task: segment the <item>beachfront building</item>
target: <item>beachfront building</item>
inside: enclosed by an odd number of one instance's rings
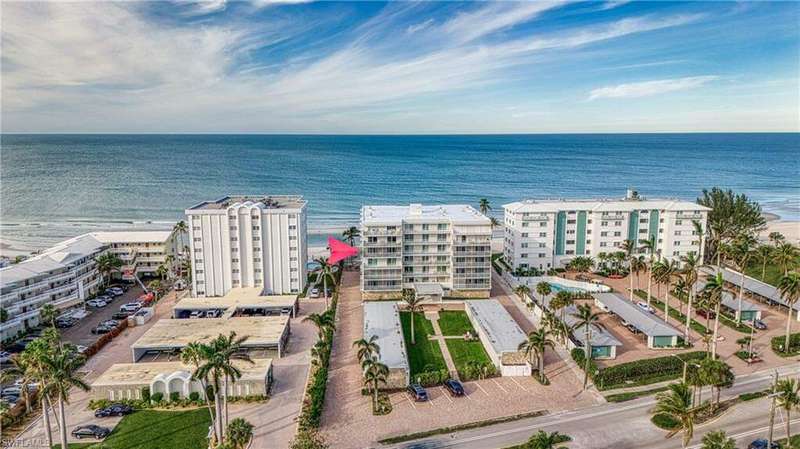
[[[469,300],[464,302],[465,306],[465,311],[470,320],[490,358],[502,376],[531,376],[532,368],[524,352],[519,350],[520,344],[527,340],[527,336],[521,329],[505,308],[497,300]]]
[[[121,267],[119,275],[123,280],[132,281],[136,277],[154,277],[159,266],[164,265],[171,269],[170,265],[177,262],[178,251],[173,231],[113,231],[111,232],[96,232],[92,234],[97,240],[107,245],[108,251],[118,256],[126,264]],[[168,263],[168,256],[172,256],[172,262]]]
[[[399,313],[398,302],[394,301],[372,301],[363,303],[364,322],[363,327],[363,338],[368,341],[374,336],[378,338],[374,341],[380,347],[379,360],[388,367],[389,371],[386,381],[380,387],[387,389],[403,389],[409,384],[410,372]]]
[[[622,250],[623,243],[627,240],[635,241],[638,249],[641,240],[653,238],[656,243],[656,251],[663,259],[676,260],[692,251],[702,257],[703,247],[700,234],[696,231],[693,222],[698,221],[704,232],[709,208],[691,202],[673,199],[643,199],[636,192],[629,190],[625,198],[618,200],[603,199],[581,200],[525,200],[504,205],[504,259],[514,268],[534,268],[545,271],[552,268],[563,268],[569,261],[578,256],[596,257],[601,253],[614,253]]]
[[[51,304],[60,311],[79,306],[99,289],[101,284],[101,277],[96,267],[95,258],[107,250],[108,245],[98,240],[91,234],[85,234],[57,244],[19,263],[0,269],[0,304],[5,319],[0,324],[0,334],[3,340],[12,338],[29,328],[39,325],[39,309],[46,304]]]
[[[245,287],[255,287],[263,289],[266,294],[297,294],[303,290],[306,280],[307,245],[306,236],[306,201],[300,196],[229,196],[213,201],[203,202],[187,210],[192,271],[192,290],[195,296],[225,296],[232,288]]]
[[[408,206],[364,206],[361,211],[361,291],[365,299],[398,298],[404,288],[413,289],[417,284],[428,295],[436,297],[488,298],[491,286],[491,242],[492,228],[490,219],[468,205],[431,205],[412,204]]]
[[[201,398],[206,397],[200,382],[191,376],[197,367],[184,364],[177,360],[173,361],[146,363],[119,363],[112,366],[91,383],[91,393],[93,398],[97,400],[103,399],[113,401],[142,399],[142,393],[146,388],[151,395],[161,393],[166,401],[175,393],[181,398],[189,398],[193,392]],[[251,363],[240,361],[233,361],[234,366],[240,371],[241,375],[238,379],[228,379],[228,397],[267,396],[273,379],[272,359],[254,359]]]

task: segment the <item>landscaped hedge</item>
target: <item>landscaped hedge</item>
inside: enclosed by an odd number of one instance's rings
[[[298,425],[301,432],[319,427],[323,410],[328,376],[328,370],[333,339],[333,331],[328,328],[324,344],[319,349],[319,353],[320,363],[316,368],[312,367],[313,371],[307,388],[300,415],[298,419]],[[338,291],[335,291],[330,304],[331,313],[335,316],[338,299]]]
[[[412,382],[416,382],[425,387],[432,387],[437,385],[441,385],[444,381],[450,378],[450,375],[447,369],[442,369],[438,370],[428,370],[417,373],[412,377]]]
[[[778,336],[771,338],[771,346],[773,351],[778,355],[782,357],[787,357],[791,356],[800,355],[800,333],[795,333],[790,335],[790,349],[788,353],[783,351],[783,347],[785,343],[785,335]]]
[[[682,374],[683,368],[682,360],[700,360],[707,357],[707,353],[703,351],[696,351],[677,355],[639,360],[608,367],[602,370],[596,375],[597,367],[594,361],[590,361],[590,375],[598,389],[603,390],[636,385],[644,385],[676,378]],[[585,359],[583,349],[577,347],[571,351],[572,358],[580,368],[584,368]]]

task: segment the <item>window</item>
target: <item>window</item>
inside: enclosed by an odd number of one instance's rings
[[[255,252],[259,252],[262,250],[258,247],[254,247],[253,250]]]
[[[547,237],[547,233],[544,232],[540,232],[539,235],[539,237]]]
[[[529,222],[523,222],[522,225],[522,227],[529,227]]]
[[[606,231],[601,231],[601,237],[605,237],[608,236],[608,232]]]
[[[591,240],[586,240],[586,244],[588,245],[591,244]]]
[[[608,226],[608,221],[601,221],[601,226]]]
[[[600,242],[599,246],[602,247],[607,247],[607,242]]]
[[[260,263],[261,261],[261,259],[259,258],[255,258],[252,260],[256,263]]]
[[[194,251],[196,253],[201,253],[202,251],[202,249],[200,248],[195,248]]]
[[[568,221],[567,219],[567,224],[575,224],[576,222],[576,220],[574,219],[569,219]]]
[[[676,251],[678,250],[674,251],[673,252],[673,256],[679,256],[680,252],[681,251]]]
[[[522,243],[521,246],[523,248],[528,248],[528,243]]]
[[[573,235],[577,232],[573,229],[571,229],[566,231],[566,234],[571,235]]]
[[[232,258],[231,261],[233,263],[238,263],[239,261],[239,259],[237,258]]]
[[[231,252],[238,252],[238,248],[231,248]]]
[[[620,221],[615,221],[614,224],[616,226],[621,226],[622,224],[622,222]]]
[[[528,256],[528,254],[527,253],[523,253],[519,256],[522,258],[527,258]]]
[[[547,222],[542,221],[541,223],[540,221],[540,227],[545,227],[547,226]]]
[[[572,255],[574,254],[574,250],[567,250],[564,252],[568,255]]]
[[[236,236],[232,237],[231,236],[231,241],[238,241],[238,237],[234,237]]]
[[[193,229],[195,231],[200,231],[200,227],[198,226],[194,226]]]
[[[196,242],[200,242],[202,239],[199,237],[195,237],[194,240]]]
[[[260,240],[260,236],[253,236],[253,240],[255,241],[259,241]],[[292,237],[289,238],[292,239]]]
[[[256,273],[260,273],[262,272],[261,268],[255,268],[254,271]]]
[[[546,257],[546,253],[538,253],[538,257],[541,258],[542,258]]]
[[[575,240],[566,240],[566,244],[570,245],[575,244]]]
[[[682,220],[676,220],[675,224],[678,225],[682,225]]]
[[[297,228],[297,226],[295,225],[289,225],[288,229],[291,230],[296,230]]]
[[[546,247],[546,243],[542,242],[539,242],[538,245],[539,248],[544,248]]]
[[[615,231],[614,234],[615,237],[619,237],[621,236],[621,232],[619,231]]]
[[[676,230],[675,232],[674,230],[674,234],[675,236],[679,236],[681,235],[681,231],[680,230]]]
[[[527,233],[522,233],[521,236],[523,238],[528,238],[529,234]]]

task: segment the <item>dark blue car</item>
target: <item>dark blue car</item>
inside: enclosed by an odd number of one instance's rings
[[[768,440],[764,439],[757,439],[750,443],[747,447],[747,449],[781,449],[780,443],[773,442],[770,447]]]
[[[465,392],[462,384],[457,380],[453,379],[449,379],[444,382],[445,389],[446,388],[452,396],[464,396]]]
[[[421,385],[417,384],[412,384],[408,386],[408,391],[416,402],[423,402],[428,400],[428,396],[426,391]]]

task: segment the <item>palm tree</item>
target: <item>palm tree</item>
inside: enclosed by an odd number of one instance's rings
[[[557,310],[561,310],[561,316],[562,322],[565,318],[566,309],[570,306],[574,304],[574,299],[571,293],[564,290],[562,290],[557,292],[554,299],[550,303],[551,307]]]
[[[683,264],[682,272],[688,291],[688,304],[685,327],[685,341],[688,342],[690,337],[690,330],[692,311],[692,307],[695,294],[695,285],[698,279],[701,262],[694,252],[690,252],[686,255],[681,257],[681,261]]]
[[[767,264],[771,261],[773,253],[773,247],[763,244],[755,248],[753,255],[753,257],[761,263],[762,268],[761,273],[760,280],[764,281],[766,272],[766,268]]]
[[[701,449],[736,449],[736,444],[734,439],[728,437],[724,431],[720,430],[721,431],[713,431],[708,433],[703,437]]]
[[[369,357],[362,362],[362,366],[364,378],[364,384],[369,388],[371,388],[373,395],[373,410],[377,410],[378,400],[378,389],[380,383],[386,383],[386,379],[389,373],[389,370],[387,366]]]
[[[660,280],[666,284],[665,303],[665,321],[669,323],[669,310],[672,282],[679,274],[680,269],[677,261],[673,260],[664,262],[660,274]]]
[[[543,281],[536,284],[536,293],[542,297],[542,305],[547,304],[547,297],[552,293],[552,289],[550,284]]]
[[[545,310],[544,314],[540,323],[542,327],[548,329],[553,336],[563,343],[565,343],[568,333],[566,326],[552,311]]]
[[[545,327],[541,327],[538,329],[528,334],[527,338],[528,339],[519,344],[518,350],[523,351],[531,364],[533,364],[532,358],[535,357],[538,363],[539,378],[541,383],[545,384],[544,365],[544,361],[546,348],[549,347],[553,349],[555,344],[550,338],[550,332]]]
[[[725,284],[722,273],[719,272],[712,276],[708,276],[704,289],[706,293],[707,312],[713,306],[715,314],[712,342],[712,351],[711,358],[715,359],[716,355],[720,307],[722,301],[722,297],[725,291]]]
[[[244,449],[253,437],[253,432],[254,426],[250,423],[242,418],[233,419],[227,427],[227,438],[228,442],[232,447],[234,449]]]
[[[37,380],[34,374],[34,368],[32,365],[31,357],[25,351],[10,358],[9,362],[11,366],[3,369],[0,373],[0,382],[5,383],[19,379],[21,383],[21,392],[26,408],[26,414],[31,413],[31,403],[30,392],[28,385],[33,383]]]
[[[732,386],[735,378],[735,376],[730,366],[721,360],[707,359],[703,359],[700,363],[700,367],[701,375],[706,385],[711,385],[716,393],[712,409],[716,409],[720,401],[721,389]]]
[[[636,289],[639,290],[640,288],[640,273],[646,270],[647,266],[643,256],[639,255],[641,256],[632,257],[629,262],[629,270],[631,276],[636,275]],[[633,291],[631,291],[631,300],[633,300]]]
[[[602,269],[606,269],[607,267],[606,265],[610,257],[609,253],[603,252],[599,252],[597,256],[598,262],[599,260],[599,265]]]
[[[198,371],[204,360],[205,355],[210,352],[210,348],[205,344],[198,342],[191,342],[181,350],[180,357],[181,362],[186,365],[192,365],[195,369],[193,373],[192,378],[200,382],[206,403],[212,422],[214,421],[214,414],[211,407],[211,401],[206,397],[207,393],[207,387],[208,381],[207,376],[199,377],[198,375]]]
[[[58,315],[58,311],[53,304],[47,303],[40,308],[39,311],[40,322],[45,323],[51,327],[55,327],[55,321]]]
[[[306,316],[303,320],[303,322],[311,322],[317,327],[318,333],[318,338],[323,341],[327,341],[327,331],[335,328],[335,323],[334,319],[332,315],[328,313],[313,313]]]
[[[566,446],[557,446],[564,441],[568,439],[563,435],[559,434],[559,432],[548,433],[540,429],[538,432],[530,437],[526,444],[522,446],[528,449],[567,449]]]
[[[649,254],[649,259],[646,263],[648,275],[647,297],[646,300],[648,306],[650,305],[651,297],[651,290],[653,275],[653,266],[655,262],[656,250],[656,242],[654,236],[649,239],[641,239],[639,242],[641,246],[639,250]]]
[[[735,240],[732,246],[732,258],[737,268],[740,272],[740,283],[738,295],[738,303],[736,317],[737,323],[741,323],[741,312],[743,296],[745,272],[748,266],[749,261],[754,255],[754,246],[756,242],[754,238],[746,235],[744,235]]]
[[[768,233],[768,239],[772,242],[773,246],[777,246],[782,243],[785,242],[785,237],[782,233],[775,231]]]
[[[583,389],[586,389],[588,382],[588,378],[592,353],[591,341],[592,329],[604,330],[604,326],[599,322],[601,313],[592,311],[591,306],[587,304],[578,305],[577,312],[571,315],[576,321],[570,330],[574,331],[582,326],[584,327],[584,343],[585,357],[584,376]]]
[[[784,274],[788,273],[790,269],[796,266],[800,253],[797,247],[789,243],[782,243],[775,248],[774,256],[774,260],[782,269]]]
[[[215,341],[214,344],[217,355],[222,358],[222,369],[224,376],[223,380],[224,384],[223,397],[225,424],[227,427],[229,418],[228,409],[228,382],[238,380],[242,376],[241,372],[233,363],[234,360],[238,360],[253,364],[254,362],[246,352],[242,351],[242,344],[247,340],[248,336],[237,337],[236,332],[232,331],[227,337],[223,335],[219,335]]]
[[[188,227],[185,221],[181,220],[181,221],[177,222],[173,228],[173,234],[180,239],[179,243],[175,245],[177,247],[184,242],[184,238],[188,233]],[[188,250],[186,253],[188,254]]]
[[[366,358],[378,358],[380,351],[380,347],[377,343],[378,337],[377,335],[372,335],[368,340],[363,338],[358,340],[354,341],[353,346],[357,348],[357,357],[359,362],[363,362]]]
[[[489,200],[486,198],[481,198],[479,201],[479,209],[481,213],[485,215],[492,209],[490,205]]]
[[[161,279],[164,280],[169,272],[169,271],[168,267],[164,264],[160,264],[157,268],[155,272],[155,275]]]
[[[788,308],[785,336],[785,346],[784,351],[788,353],[790,350],[790,340],[791,324],[793,307],[800,297],[800,274],[793,272],[783,275],[778,284],[778,290],[782,298],[785,302]]]
[[[410,313],[411,329],[411,344],[415,346],[414,320],[415,322],[415,312],[421,309],[422,298],[418,297],[413,289],[404,289],[402,292],[402,299],[406,304]]]
[[[514,290],[514,292],[524,301],[522,302],[527,302],[527,298],[529,297],[531,293],[531,289],[525,284],[519,284]]]
[[[498,227],[500,226],[500,222],[494,217],[489,217],[492,228]]]
[[[77,353],[74,346],[69,345],[59,346],[52,356],[45,356],[43,362],[46,368],[46,377],[51,390],[56,396],[58,404],[59,434],[62,449],[67,447],[67,434],[65,404],[69,402],[70,391],[73,386],[87,392],[90,388],[77,374],[84,361],[84,357]]]
[[[343,232],[342,236],[348,242],[350,246],[355,246],[355,239],[360,236],[360,232],[358,228],[354,226],[351,226]]]
[[[667,437],[671,437],[679,432],[683,432],[682,444],[682,448],[686,448],[693,435],[696,410],[692,404],[692,394],[688,385],[684,382],[669,384],[669,390],[660,393],[656,396],[657,400],[656,406],[653,410],[655,414],[660,414],[668,416],[678,423],[678,427],[667,434]]]
[[[334,289],[336,288],[336,278],[333,274],[338,270],[338,266],[329,264],[325,258],[318,258],[314,260],[319,267],[314,271],[317,275],[315,282],[315,286],[319,287],[321,283],[323,287],[323,292],[327,309],[329,307],[328,298],[328,289],[327,287],[329,279]]]
[[[778,381],[776,391],[777,395],[776,400],[779,407],[783,408],[786,414],[785,420],[788,449],[791,449],[792,445],[791,438],[790,425],[791,419],[790,414],[792,410],[800,407],[800,384],[794,379],[785,379]]]
[[[49,378],[49,369],[45,361],[52,358],[61,345],[59,333],[54,327],[43,330],[42,336],[30,342],[19,356],[21,363],[17,365],[12,357],[12,367],[4,371],[3,374],[14,375],[14,369],[20,370],[19,375],[24,374],[23,393],[28,395],[26,381],[38,383],[37,396],[42,401],[43,419],[48,447],[52,447],[52,433],[50,419],[50,412],[54,413],[51,398],[55,392]]]
[[[96,257],[95,260],[98,270],[103,278],[103,284],[107,286],[110,280],[111,273],[116,272],[124,265],[123,261],[115,254],[111,253],[103,253]]]

